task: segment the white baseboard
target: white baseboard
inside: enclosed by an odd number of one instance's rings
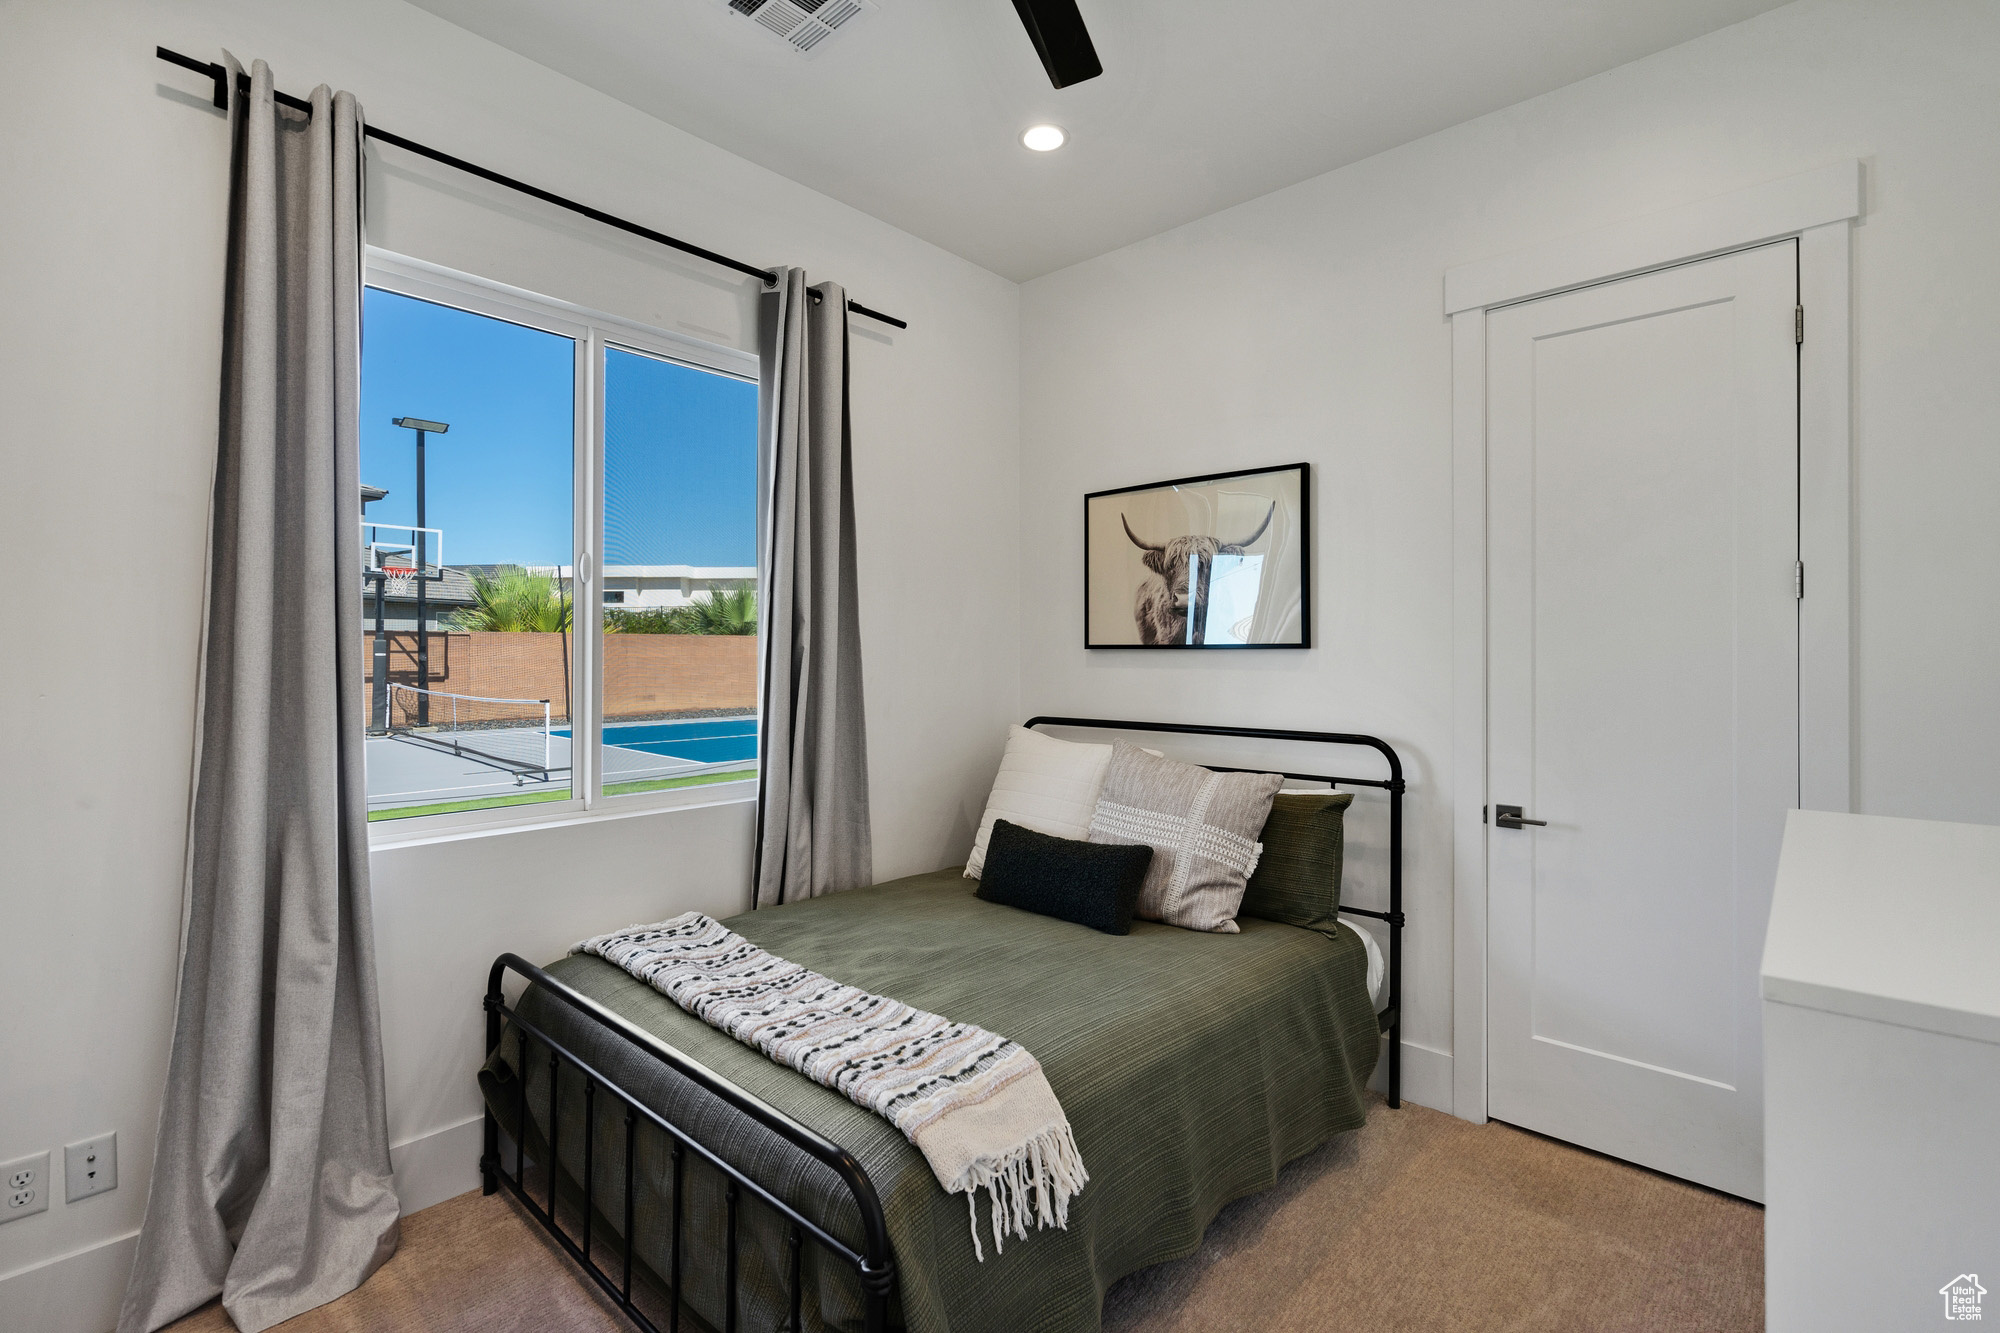
[[[1452,1054],[1404,1040],[1402,1045],[1401,1092],[1404,1100],[1451,1114],[1453,1101]],[[1369,1084],[1371,1091],[1386,1092],[1387,1082],[1386,1036],[1383,1042],[1384,1050]]]
[[[0,1277],[0,1329],[39,1333],[109,1333],[115,1326],[136,1251],[137,1230]]]
[[[477,1116],[408,1140],[391,1148],[395,1186],[403,1215],[410,1214],[481,1186],[478,1162],[482,1146],[482,1118]]]
[[[114,1328],[136,1250],[137,1230],[0,1277],[0,1331],[27,1333],[105,1333]],[[481,1185],[477,1161],[481,1148],[482,1120],[476,1116],[392,1147],[391,1153],[401,1210],[407,1215]]]

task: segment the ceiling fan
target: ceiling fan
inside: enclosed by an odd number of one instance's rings
[[[1075,0],[1014,0],[1015,7],[1055,88],[1059,89],[1096,77],[1102,73],[1102,67]]]

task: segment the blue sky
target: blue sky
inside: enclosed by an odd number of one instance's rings
[[[574,344],[565,337],[371,288],[365,294],[360,454],[361,480],[391,492],[367,511],[371,521],[415,522],[414,433],[389,424],[398,415],[449,422],[450,433],[427,438],[427,525],[442,529],[449,563],[570,564]],[[606,365],[606,564],[754,565],[756,385],[613,349]]]
[[[755,566],[757,385],[616,349],[606,354],[605,564],[678,564],[747,567]]]

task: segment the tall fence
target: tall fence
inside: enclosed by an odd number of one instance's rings
[[[757,691],[757,637],[750,636],[631,634],[604,635],[605,717],[612,721],[712,710],[754,711]],[[569,668],[570,636],[557,633],[502,633],[444,631],[429,635],[429,681],[419,680],[415,632],[386,632],[389,681],[481,698],[550,700],[551,722],[568,725],[573,692]],[[374,634],[364,631],[363,717],[369,716],[374,666]],[[406,691],[392,691],[392,726],[411,722],[403,713],[415,698]],[[525,707],[518,721],[540,721],[540,709]]]

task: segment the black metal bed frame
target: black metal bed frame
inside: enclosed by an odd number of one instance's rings
[[[1384,921],[1389,927],[1386,1024],[1387,1050],[1387,1104],[1400,1109],[1400,1013],[1401,931],[1405,923],[1402,900],[1403,842],[1403,798],[1406,788],[1400,759],[1393,747],[1378,737],[1362,734],[1259,728],[1218,727],[1195,724],[1119,721],[1037,715],[1023,724],[1030,729],[1040,726],[1212,736],[1359,747],[1375,750],[1385,759],[1387,778],[1357,778],[1298,772],[1283,772],[1285,778],[1341,786],[1378,788],[1388,793],[1390,818],[1388,908],[1384,911],[1341,905],[1340,913]],[[1211,764],[1202,766],[1222,772],[1272,772],[1267,768],[1247,769]]]
[[[518,1039],[513,1171],[505,1170],[499,1119],[485,1098],[480,1166],[485,1195],[504,1187],[584,1271],[615,1307],[646,1333],[663,1331],[633,1300],[636,1133],[642,1120],[668,1135],[673,1186],[669,1270],[665,1275],[666,1333],[678,1333],[681,1315],[685,1169],[690,1152],[720,1172],[725,1182],[723,1333],[737,1333],[739,1211],[746,1192],[774,1211],[786,1226],[790,1330],[802,1333],[802,1245],[808,1239],[854,1271],[862,1288],[864,1328],[870,1333],[884,1330],[895,1271],[885,1214],[874,1184],[853,1154],[525,960],[508,952],[493,963],[484,1002],[487,1058],[497,1054],[510,1023]],[[833,1235],[574,1053],[506,1002],[503,982],[510,971],[829,1168],[845,1186],[859,1213],[862,1241],[858,1248]],[[1387,1104],[1400,1108],[1400,991],[1402,907],[1402,768],[1395,750],[1377,737],[1357,734],[1036,716],[1024,725],[1230,737],[1362,747],[1376,750],[1387,763],[1387,778],[1358,778],[1299,772],[1283,773],[1290,779],[1386,790],[1390,803],[1389,908],[1385,911],[1343,906],[1341,912],[1385,921],[1389,927]],[[592,1245],[596,1176],[594,1157],[600,1088],[623,1108],[623,1212],[617,1277],[598,1265]],[[583,1169],[580,1237],[568,1234],[557,1213],[560,1167],[560,1094],[565,1063],[583,1080]],[[530,1123],[527,1086],[530,1037],[548,1052],[546,1200],[535,1199],[525,1165]],[[1271,772],[1205,764],[1218,772]]]
[[[495,959],[484,1001],[487,1055],[497,1052],[508,1020],[520,1035],[514,1171],[504,1170],[499,1124],[490,1105],[483,1107],[482,1193],[490,1195],[503,1185],[582,1268],[616,1307],[647,1333],[661,1331],[633,1300],[635,1147],[638,1122],[647,1120],[670,1137],[673,1186],[670,1272],[666,1274],[667,1332],[680,1328],[684,1172],[689,1151],[710,1164],[726,1178],[724,1333],[738,1329],[738,1223],[741,1194],[746,1190],[774,1210],[786,1223],[789,1275],[789,1329],[802,1333],[802,1241],[808,1238],[854,1269],[863,1287],[864,1323],[868,1333],[883,1330],[894,1271],[885,1215],[871,1179],[851,1153],[511,952]],[[509,970],[586,1016],[831,1169],[845,1184],[859,1210],[864,1240],[859,1250],[837,1238],[617,1084],[506,1004],[502,983]],[[624,1136],[620,1275],[616,1281],[596,1263],[590,1242],[595,1203],[596,1093],[600,1087],[622,1104]],[[583,1176],[580,1239],[568,1235],[556,1214],[560,1165],[560,1081],[564,1061],[584,1078]],[[549,1051],[547,1203],[532,1197],[524,1167],[528,1133],[527,1068],[529,1035]]]

